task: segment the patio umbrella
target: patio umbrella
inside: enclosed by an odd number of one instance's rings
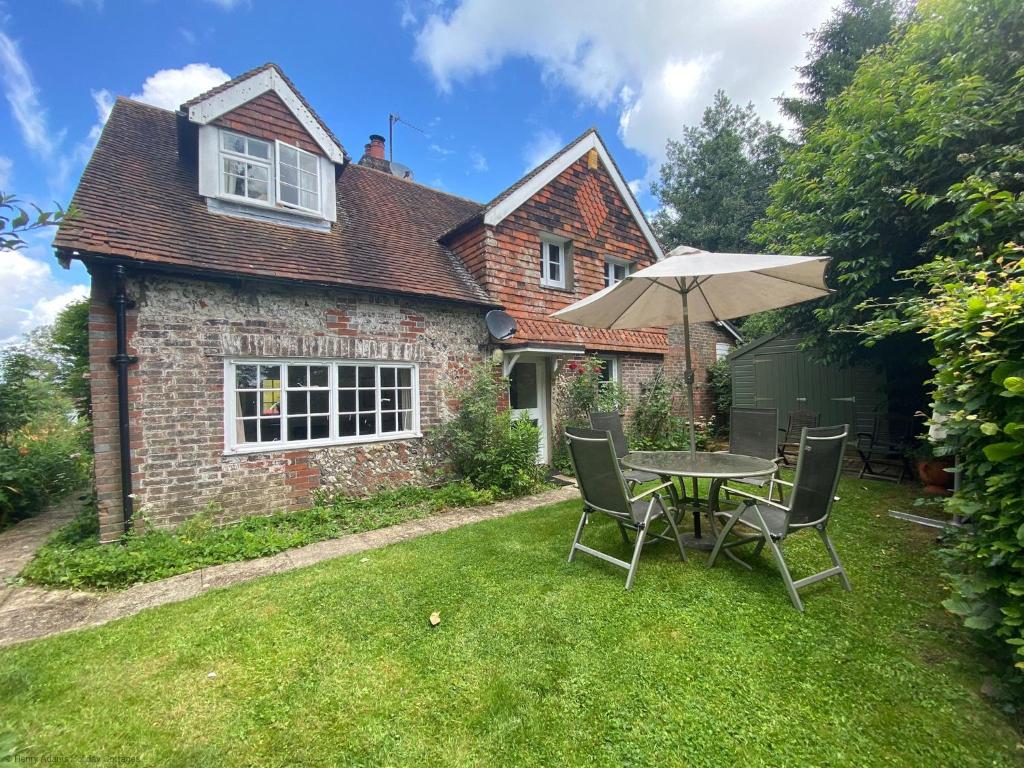
[[[712,253],[687,246],[679,246],[671,251],[664,259],[627,277],[620,282],[550,315],[578,325],[604,329],[630,329],[682,325],[684,334],[685,376],[690,424],[689,434],[691,454],[695,453],[693,375],[690,345],[690,322],[725,320],[798,303],[826,295],[830,292],[823,280],[828,258],[761,254]]]

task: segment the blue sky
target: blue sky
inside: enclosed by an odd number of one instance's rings
[[[401,125],[395,128],[394,159],[411,166],[418,181],[476,200],[487,200],[565,142],[592,125],[598,128],[647,211],[658,205],[647,190],[663,157],[665,141],[696,121],[718,87],[738,101],[753,101],[763,117],[778,119],[772,98],[793,88],[793,68],[804,58],[805,33],[829,16],[829,0],[735,0],[729,4],[686,0],[589,1],[585,0],[383,0],[379,2],[267,2],[260,0],[49,0],[0,2],[0,81],[6,98],[0,105],[0,188],[43,206],[69,201],[115,95],[126,95],[170,108],[224,79],[270,60],[279,63],[356,159],[370,133],[387,134],[387,113],[397,112],[423,132]],[[0,306],[0,344],[53,317],[62,305],[85,292],[89,277],[80,265],[61,271],[51,256],[49,231],[32,238],[29,248],[16,254],[0,253],[0,276],[6,295]]]

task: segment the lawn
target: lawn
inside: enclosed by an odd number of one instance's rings
[[[29,757],[121,757],[159,766],[430,765],[926,766],[996,766],[1022,763],[1013,725],[977,694],[986,671],[984,657],[937,603],[943,597],[931,534],[885,516],[889,507],[910,508],[911,490],[844,478],[831,529],[855,588],[849,595],[832,579],[803,590],[807,613],[793,611],[767,554],[750,573],[727,561],[710,571],[702,552],[683,565],[664,542],[645,553],[633,592],[623,591],[624,572],[581,554],[573,565],[566,562],[579,504],[567,503],[434,535],[209,594],[100,627],[0,651],[0,737]],[[795,577],[827,564],[817,536],[802,535],[788,547]],[[586,537],[604,547],[623,549],[616,527],[603,520],[592,525]],[[430,612],[441,611],[441,626],[429,627]]]

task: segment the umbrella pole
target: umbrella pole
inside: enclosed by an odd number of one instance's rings
[[[692,367],[692,362],[690,344],[690,333],[688,315],[688,293],[684,286],[681,291],[682,300],[685,366],[684,378],[687,388],[688,413],[689,417],[689,447],[691,458],[696,452],[695,427],[694,388],[694,373]]]

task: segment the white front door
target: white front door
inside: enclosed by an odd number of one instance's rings
[[[537,460],[537,464],[546,464],[548,460],[548,432],[546,400],[547,399],[546,370],[543,359],[533,358],[519,358],[509,374],[509,384],[510,406],[513,417],[517,418],[524,413],[540,430],[541,434]]]

